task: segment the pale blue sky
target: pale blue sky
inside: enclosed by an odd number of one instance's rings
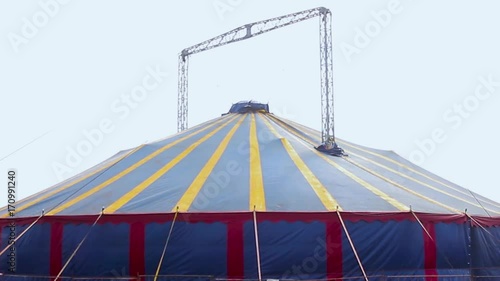
[[[168,136],[176,132],[177,82],[177,55],[182,49],[246,23],[321,6],[329,8],[333,12],[336,132],[338,137],[370,147],[392,150],[445,178],[500,202],[498,178],[500,152],[500,51],[500,40],[498,36],[500,1],[394,1],[262,1],[258,0],[158,1],[101,1],[11,0],[0,2],[0,93],[1,97],[0,126],[2,130],[0,144],[0,170],[3,175],[11,167],[18,169],[20,198],[27,196],[97,164],[120,150]],[[218,116],[229,108],[233,101],[252,99],[268,102],[275,113],[318,129],[320,124],[318,21],[314,19],[248,40],[196,55],[190,59],[189,108],[189,124],[193,125]],[[68,149],[74,149],[86,139],[85,133],[100,127],[106,132],[72,168],[67,161]],[[139,101],[127,103],[121,96],[128,96],[152,71],[159,75],[151,88]],[[434,135],[435,148],[427,155],[416,143]],[[58,174],[53,168],[59,164],[69,166],[67,172]],[[157,72],[170,73],[167,78]]]

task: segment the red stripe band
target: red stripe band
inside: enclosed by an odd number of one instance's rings
[[[145,226],[143,222],[137,222],[130,225],[130,232],[129,265],[129,272],[130,276],[137,276],[145,274]],[[132,280],[137,280],[136,278]]]
[[[51,224],[50,250],[50,276],[57,276],[62,268],[62,252],[63,224],[56,222]],[[54,280],[55,278],[51,279]]]
[[[423,224],[428,233],[425,232],[425,230],[422,230],[422,234],[424,238],[424,244],[425,258],[424,263],[425,269],[426,281],[438,281],[437,274],[437,250],[435,240],[436,242],[435,233],[435,227],[434,223],[427,222]]]
[[[243,225],[243,221],[237,221],[235,222],[229,222],[227,225],[227,273],[228,279],[244,279],[244,246]]]
[[[327,275],[328,281],[337,278],[342,278],[343,274],[343,265],[342,242],[342,234],[340,222],[337,220],[326,222],[326,242],[324,245],[327,257]]]

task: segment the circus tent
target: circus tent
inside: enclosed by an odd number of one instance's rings
[[[423,280],[469,280],[473,277],[489,280],[500,279],[500,204],[437,176],[415,165],[393,152],[369,148],[336,138],[346,155],[340,157],[331,156],[315,149],[322,139],[318,131],[270,113],[267,105],[249,109],[236,103],[228,113],[164,139],[122,151],[87,171],[18,202],[13,219],[3,207],[0,266],[1,280],[34,280],[63,279],[98,280],[119,277],[134,280],[169,280],[252,279]],[[15,272],[9,272],[12,252],[9,246],[9,236],[15,236]]]

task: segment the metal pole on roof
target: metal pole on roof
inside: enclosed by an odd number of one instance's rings
[[[163,249],[162,254],[159,261],[156,272],[155,271],[154,281],[157,281],[158,276],[161,268],[168,244],[173,230],[174,225],[176,221],[178,214],[179,207],[177,206],[176,210],[168,235]]]
[[[259,281],[263,280],[262,279],[261,269],[260,256],[259,242],[258,235],[257,221],[256,212],[256,206],[254,205],[253,215],[254,231],[255,238],[256,252],[257,257],[258,275]]]
[[[320,24],[320,64],[321,86],[322,129],[322,143],[332,142],[335,143],[334,124],[334,108],[333,77],[332,31],[331,13],[327,8],[321,9],[319,18]]]
[[[86,234],[80,242],[76,248],[66,262],[59,272],[54,281],[57,281],[60,277],[61,276],[65,269],[69,264],[85,241],[93,228],[104,214],[104,208],[102,208],[100,213],[94,222],[88,230]]]
[[[340,213],[339,209],[337,208],[336,212],[338,216],[344,231],[347,237],[350,244],[351,248],[353,251],[359,266],[363,274],[365,281],[369,281],[369,280],[363,266],[358,254],[353,243],[353,242],[347,229]]]
[[[180,132],[188,129],[188,74],[189,56],[184,49],[179,56],[178,69],[178,110],[177,115],[178,113],[177,131]]]

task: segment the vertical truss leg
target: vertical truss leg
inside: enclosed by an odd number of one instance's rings
[[[179,60],[178,71],[179,75],[178,86],[178,118],[177,131],[179,132],[187,129],[188,127],[188,67],[188,56],[181,53],[179,56]]]
[[[332,45],[331,22],[331,12],[325,9],[321,11],[319,19],[320,21],[320,62],[321,84],[321,98],[322,130],[322,142],[326,143],[330,141],[335,141],[334,134],[333,97],[333,66]]]
[[[344,151],[335,143],[334,120],[334,107],[333,72],[332,28],[331,12],[325,8],[320,8],[319,22],[320,24],[320,66],[321,88],[321,105],[322,145],[316,148],[323,152],[336,156],[345,156]]]

